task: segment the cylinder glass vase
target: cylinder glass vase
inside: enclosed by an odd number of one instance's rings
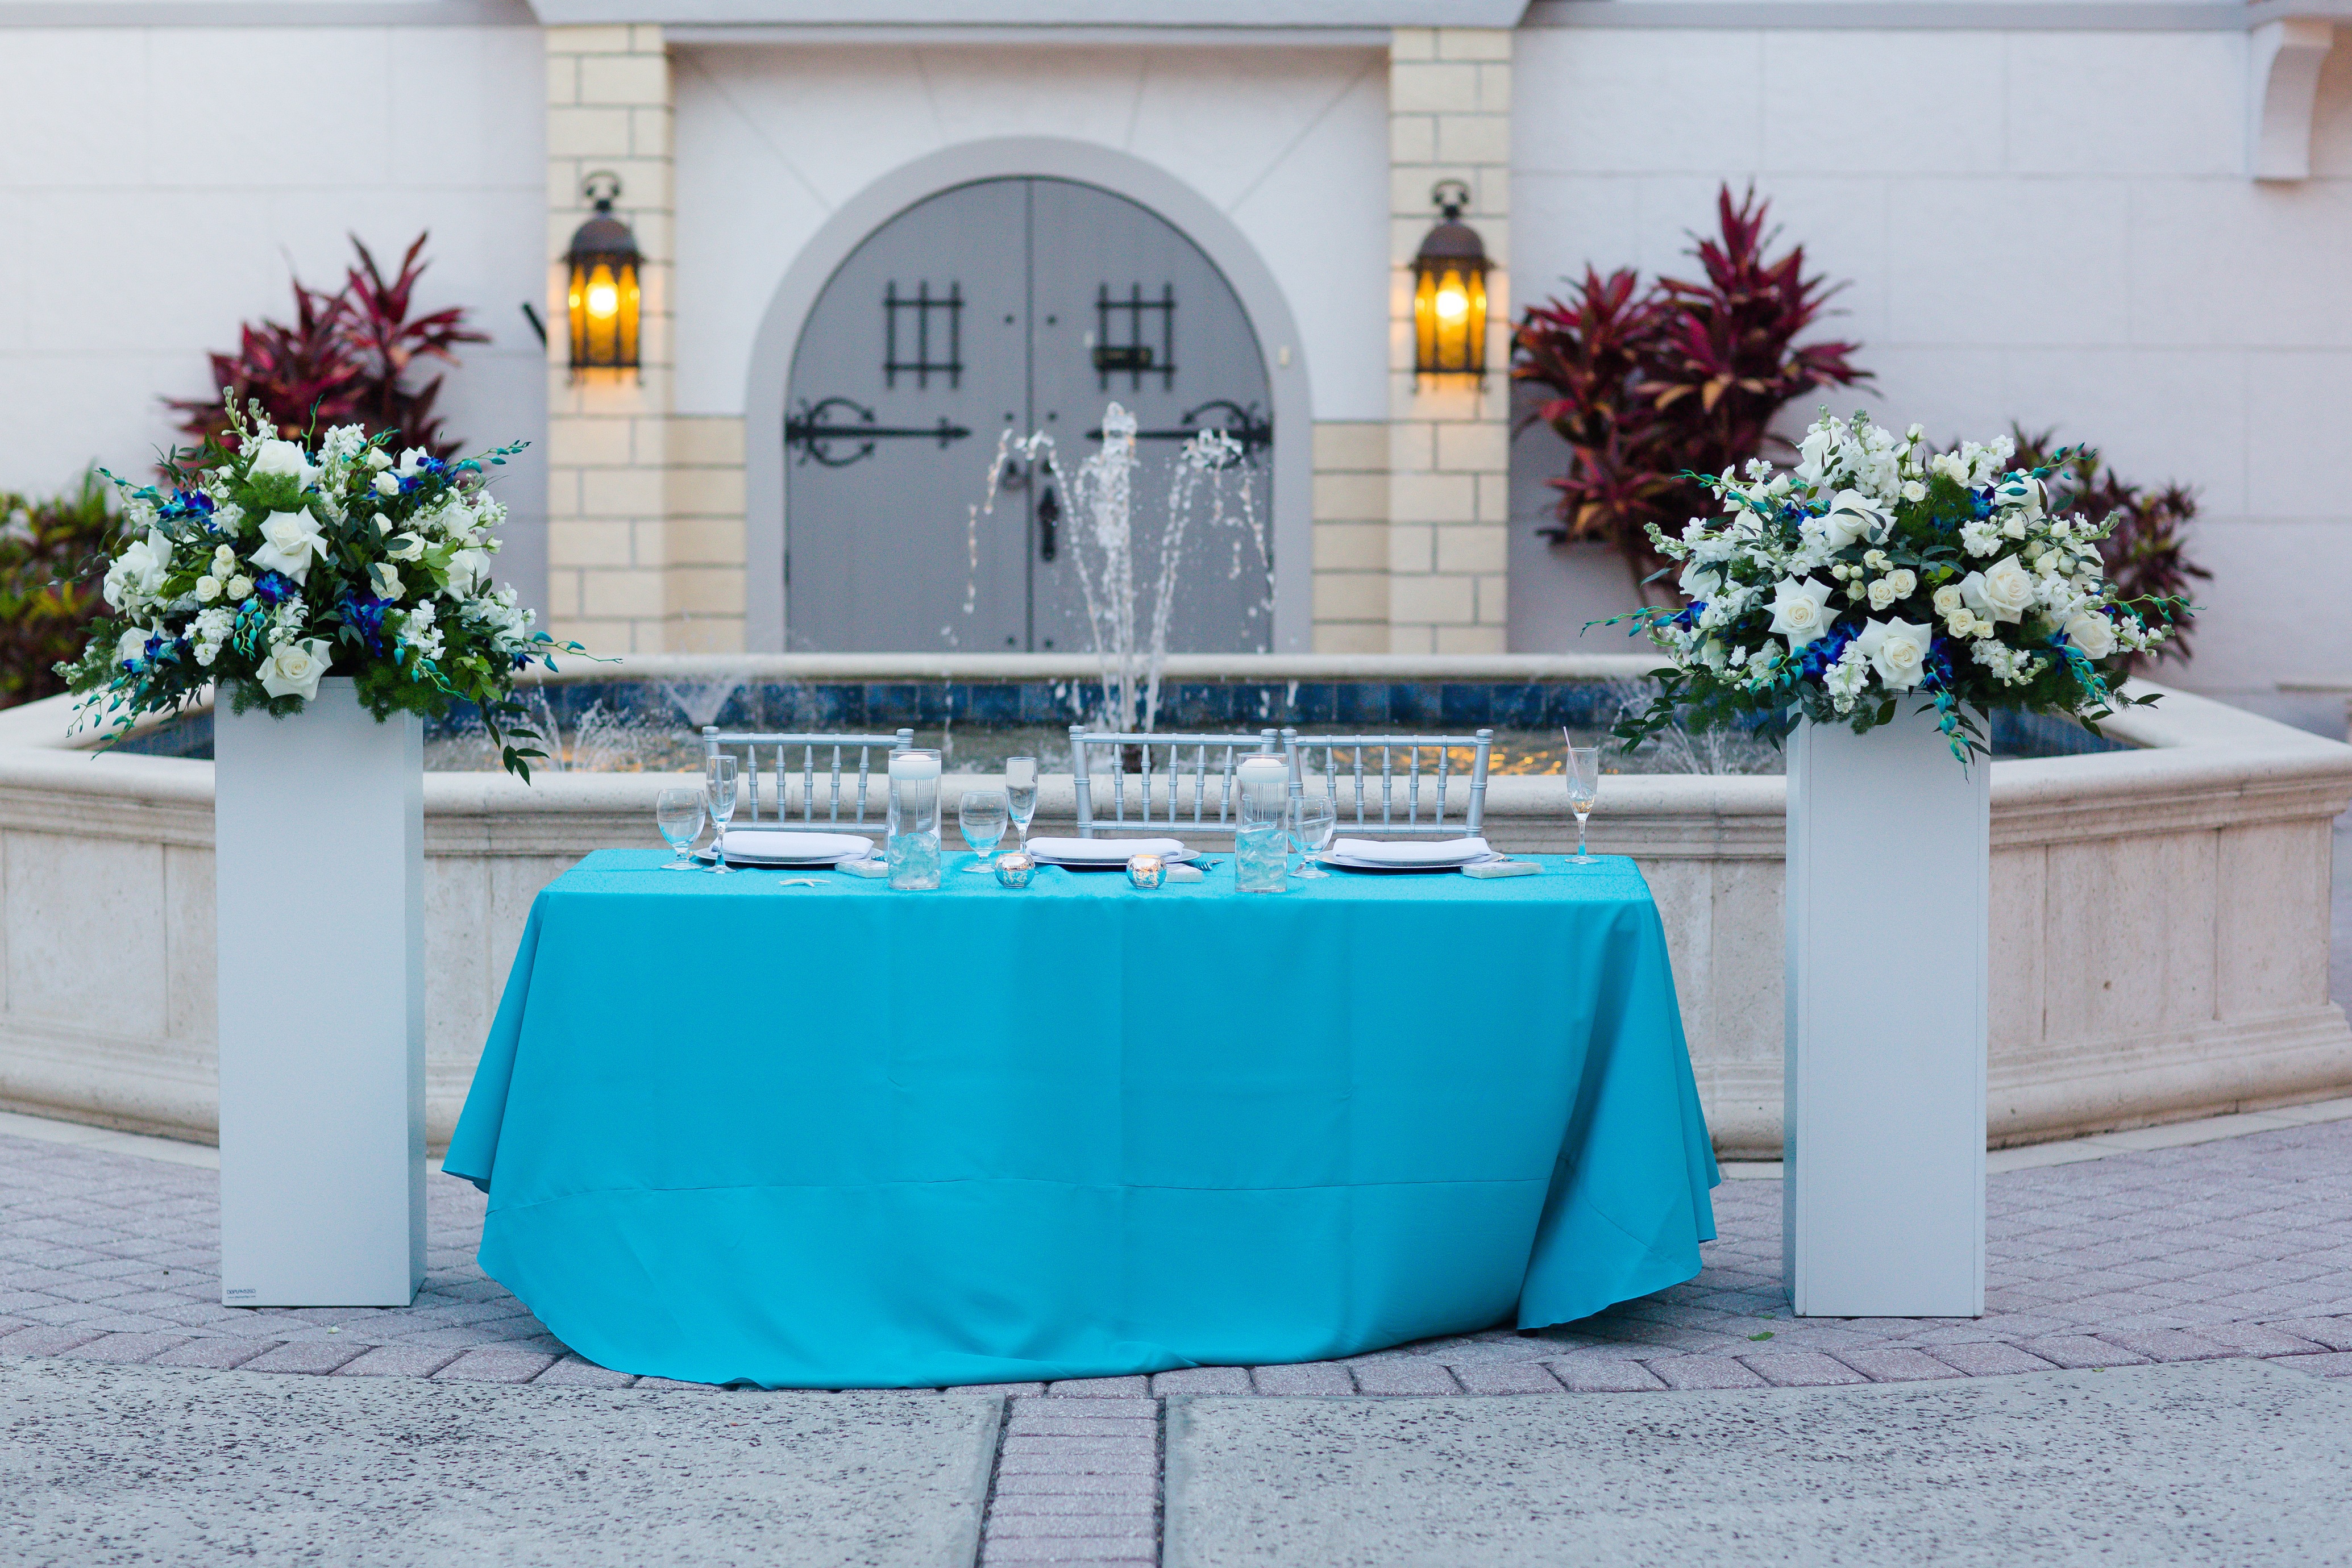
[[[897,890],[935,890],[940,886],[941,816],[941,754],[934,748],[904,748],[893,751],[889,758],[886,853],[889,872],[888,885]]]

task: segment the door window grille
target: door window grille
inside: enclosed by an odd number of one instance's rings
[[[963,366],[961,360],[961,315],[964,304],[959,281],[951,282],[945,297],[935,298],[929,294],[928,280],[919,281],[917,294],[910,298],[897,295],[895,279],[886,284],[885,300],[886,328],[885,385],[894,390],[898,373],[914,375],[918,390],[928,389],[930,375],[945,374],[950,391],[959,387]],[[913,358],[900,359],[901,346],[911,335]],[[944,339],[944,358],[933,359],[933,351]],[[902,317],[912,319],[902,326]]]
[[[1097,325],[1092,350],[1092,363],[1097,373],[1099,389],[1109,390],[1113,374],[1127,373],[1130,390],[1139,390],[1145,375],[1160,375],[1163,391],[1171,388],[1176,367],[1173,352],[1173,317],[1176,305],[1171,284],[1163,284],[1159,298],[1146,298],[1140,283],[1130,283],[1126,299],[1116,298],[1108,283],[1098,284],[1097,305]]]

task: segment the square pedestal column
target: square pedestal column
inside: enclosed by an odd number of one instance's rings
[[[419,720],[403,714],[379,725],[357,702],[350,679],[328,678],[302,714],[279,720],[258,709],[237,716],[224,700],[215,716],[223,1304],[231,1306],[403,1306],[412,1302],[425,1268],[422,744]]]
[[[1909,698],[1895,723],[1858,736],[1843,727],[1803,724],[1790,743],[1787,820],[1784,1265],[1800,1316],[1979,1316],[1983,1312],[1990,762],[1978,757],[1964,770],[1932,722]]]

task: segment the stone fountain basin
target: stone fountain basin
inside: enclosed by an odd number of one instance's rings
[[[2105,727],[2132,750],[1993,763],[1990,1132],[1995,1144],[2021,1143],[2331,1096],[2352,1087],[2352,1030],[2328,994],[2330,824],[2352,800],[2352,748],[2189,694],[2165,691],[2163,702]],[[216,1127],[211,763],[172,757],[89,753],[61,698],[0,714],[0,1105],[209,1142]],[[1612,775],[1591,828],[1595,850],[1635,856],[1656,894],[1671,946],[1686,1036],[1719,1154],[1776,1158],[1780,1136],[1782,779],[1777,776]],[[530,786],[494,773],[429,773],[425,779],[427,895],[428,1138],[437,1149],[454,1125],[533,894],[581,855],[616,843],[656,847],[651,802],[676,773],[552,774]],[[1637,679],[1652,664],[1641,655],[1475,657],[1224,655],[1171,658],[1170,678],[1559,682]],[[1086,679],[1091,662],[1024,656],[632,656],[622,672],[646,680]],[[1560,852],[1574,841],[1557,778],[1494,778],[1486,831],[1505,850]],[[1901,896],[1854,915],[1854,961],[1904,965],[1936,961],[1905,943]],[[1068,824],[1075,805],[1066,773],[1042,784],[1038,831]],[[1571,975],[1481,974],[1487,985],[1567,986]],[[288,873],[332,873],[289,843]],[[331,939],[288,963],[333,962]]]

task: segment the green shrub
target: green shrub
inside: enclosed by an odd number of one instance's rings
[[[0,706],[14,706],[63,692],[66,685],[54,667],[81,655],[88,623],[103,609],[99,588],[105,568],[104,553],[117,518],[110,507],[114,493],[94,470],[85,474],[78,486],[54,497],[42,499],[0,491]]]

